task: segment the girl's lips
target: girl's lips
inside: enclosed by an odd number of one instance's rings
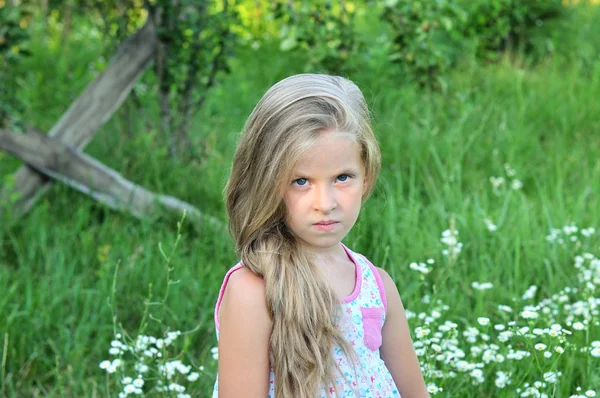
[[[323,225],[337,223],[339,222],[337,220],[329,219],[323,219],[313,224],[325,224]]]
[[[339,223],[340,222],[332,221],[328,221],[326,222],[322,222],[313,224],[313,225],[317,230],[322,231],[330,231],[334,229]]]

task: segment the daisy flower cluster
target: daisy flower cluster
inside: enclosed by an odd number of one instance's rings
[[[577,387],[576,389],[577,393],[570,396],[569,398],[581,398],[596,397],[597,395],[595,391],[593,390],[588,390],[584,392],[582,392],[582,388],[581,387]]]
[[[425,262],[418,263],[414,262],[409,265],[410,269],[418,272],[422,274],[429,274],[431,271],[430,265],[431,266],[436,262],[432,259],[429,259]]]
[[[180,359],[169,360],[169,349],[182,333],[178,331],[167,332],[164,337],[160,338],[144,335],[140,335],[130,341],[126,341],[121,334],[117,333],[108,350],[108,354],[116,358],[109,360],[103,360],[99,365],[107,374],[113,376],[113,380],[119,389],[118,397],[123,398],[129,395],[143,395],[153,392],[159,392],[179,398],[187,398],[191,397],[185,384],[193,383],[199,379],[200,373],[205,370],[202,366],[195,371],[191,365],[186,365]]]
[[[565,287],[557,293],[543,298],[538,286],[532,285],[510,303],[488,303],[486,313],[460,314],[453,318],[450,305],[441,301],[432,299],[433,293],[428,291],[427,300],[421,300],[425,310],[418,312],[407,311],[407,317],[412,328],[414,348],[420,361],[430,394],[435,395],[443,390],[466,396],[494,396],[541,397],[562,396],[559,391],[575,397],[584,396],[595,396],[598,386],[594,384],[578,388],[560,382],[574,360],[594,369],[600,369],[600,300],[597,293],[600,286],[600,259],[597,255],[588,252],[575,255],[571,263],[573,279],[573,285]],[[493,289],[497,285],[490,282],[474,281],[470,284],[476,294],[486,294],[477,292]],[[449,246],[458,244],[455,234],[445,230],[443,243]],[[566,232],[563,228],[561,234],[571,235],[580,230],[571,225]],[[419,268],[426,264],[416,262],[410,268],[426,276]],[[588,227],[586,234],[591,236],[595,230]],[[433,284],[425,283],[424,288]]]
[[[441,242],[447,247],[442,250],[442,254],[448,257],[453,260],[455,260],[461,252],[463,247],[463,243],[459,242],[458,239],[459,231],[453,227],[442,232]]]
[[[570,242],[574,243],[591,238],[596,233],[596,229],[593,227],[584,228],[580,229],[574,224],[570,225],[566,225],[561,228],[554,228],[550,229],[550,233],[546,236],[546,240],[551,243],[555,243],[563,246]]]
[[[488,179],[492,185],[493,192],[497,195],[500,195],[507,185],[513,190],[519,190],[523,188],[523,182],[516,177],[516,171],[507,163],[503,165],[506,177],[502,176],[497,177],[493,176]]]

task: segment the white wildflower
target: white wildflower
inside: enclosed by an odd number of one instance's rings
[[[436,384],[430,383],[427,385],[427,389],[429,393],[433,395],[437,394],[440,390],[440,388],[435,385]]]
[[[478,290],[487,290],[493,288],[493,284],[489,282],[481,282],[483,283],[477,282],[472,282],[471,286],[475,289]]]
[[[502,186],[504,184],[505,180],[503,177],[490,177],[489,179],[491,183],[494,190],[496,190]]]
[[[563,373],[557,372],[545,372],[543,376],[544,381],[545,381],[549,383],[556,383],[558,379],[558,375],[559,376]]]
[[[503,166],[508,177],[513,177],[516,175],[516,171],[513,169],[511,167],[508,163],[505,163]]]
[[[523,183],[519,180],[518,179],[514,179],[513,181],[512,179],[511,188],[514,190],[519,190],[523,187]]]
[[[587,238],[588,237],[589,237],[595,233],[595,228],[591,227],[589,228],[583,229],[581,230],[581,234]]]
[[[497,225],[492,222],[493,221],[485,217],[484,222],[488,230],[488,231],[493,232],[497,231]]]
[[[454,229],[449,229],[442,232],[441,242],[448,246],[448,248],[441,251],[443,254],[452,258],[456,258],[458,254],[462,251],[463,244],[458,241],[458,237],[459,231]]]
[[[138,372],[141,373],[145,373],[149,371],[149,367],[146,365],[142,363],[137,363],[134,365],[134,369]]]
[[[109,350],[109,354],[112,355],[118,355],[122,352],[121,351],[120,349],[115,347],[111,347]]]
[[[537,286],[533,285],[531,285],[527,290],[522,297],[523,300],[532,299],[535,295],[537,291]]]
[[[211,347],[211,352],[213,360],[218,360],[218,347],[213,347],[212,349]]]

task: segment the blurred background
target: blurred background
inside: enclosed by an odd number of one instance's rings
[[[443,301],[447,318],[467,328],[477,316],[489,316],[499,304],[518,305],[529,286],[536,286],[538,297],[548,297],[578,283],[573,257],[584,250],[598,251],[600,161],[600,2],[596,0],[277,1],[257,0],[0,0],[0,396],[119,396],[128,365],[133,379],[140,371],[119,344],[181,330],[162,357],[187,363],[200,375],[187,382],[190,396],[209,396],[216,371],[213,308],[224,273],[238,261],[227,231],[222,195],[237,137],[250,111],[270,85],[287,76],[307,71],[347,76],[361,88],[372,111],[375,131],[382,147],[384,165],[378,186],[346,243],[389,271],[397,284],[409,312],[429,311]],[[576,386],[600,388],[596,359],[577,352],[600,338],[594,313],[587,311],[586,335],[570,342],[576,349],[547,368],[525,364],[506,365],[515,376],[513,390],[499,389],[492,376],[473,387],[471,380],[428,372],[427,379],[457,396],[514,396],[517,386],[532,383],[550,370],[563,372],[552,396],[569,396]],[[68,168],[81,171],[86,158],[101,163],[100,173],[40,176],[51,163],[53,147],[75,149]],[[127,182],[146,189],[150,201],[170,196],[181,202],[171,207],[131,207],[122,201],[135,190]],[[145,379],[144,395],[178,396],[177,390],[161,391],[168,379],[157,366],[154,376]],[[111,374],[101,362],[121,356],[124,364]],[[491,283],[495,288],[484,297],[473,283]],[[599,297],[596,284],[585,295],[573,301]],[[34,185],[25,203],[25,174]],[[18,140],[42,135],[50,139],[39,143]],[[517,310],[504,321],[520,321]],[[24,159],[38,171],[22,167]],[[411,319],[411,329],[423,320]]]

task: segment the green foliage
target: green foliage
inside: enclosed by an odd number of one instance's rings
[[[486,61],[498,59],[504,50],[518,50],[525,54],[532,52],[536,30],[545,23],[550,20],[562,17],[566,12],[560,0],[532,0],[528,1],[512,0],[448,0],[426,1],[390,0],[385,3],[382,18],[392,26],[394,38],[394,50],[391,59],[400,64],[422,85],[437,85],[448,70],[457,63],[459,57],[474,57]]]
[[[116,39],[113,41],[117,44],[135,32],[144,22],[147,15],[147,11],[142,0],[90,0],[81,2],[83,10],[91,13],[96,16],[96,21],[100,20],[102,25],[103,31],[106,37]],[[109,46],[108,50],[113,50]]]
[[[392,61],[400,64],[404,71],[422,85],[441,83],[437,78],[445,73],[454,62],[462,40],[461,29],[467,18],[465,11],[454,0],[424,1],[392,0],[386,2],[381,17],[393,27],[393,51],[390,57]]]
[[[227,0],[221,4],[216,1],[199,3],[193,0],[182,1],[174,3],[168,0],[157,0],[151,2],[150,13],[157,24],[158,39],[168,47],[168,72],[165,76],[165,83],[178,93],[183,94],[191,80],[199,80],[203,85],[207,84],[214,70],[227,71],[227,65],[224,58],[216,56],[224,51],[229,56],[229,50],[228,46],[235,37],[230,30],[230,26],[237,22],[236,15],[233,9],[227,5]],[[197,75],[189,75],[192,68],[197,69],[193,71]]]
[[[151,282],[148,287],[148,294],[144,302],[144,310],[137,330],[131,331],[124,327],[117,315],[118,295],[119,263],[115,269],[112,290],[109,304],[112,314],[114,335],[109,350],[109,356],[98,365],[107,372],[106,392],[108,396],[117,395],[142,394],[148,397],[159,397],[169,396],[172,391],[185,392],[190,396],[202,396],[202,392],[194,389],[194,383],[201,375],[193,370],[203,371],[205,368],[186,366],[182,360],[190,347],[190,337],[198,328],[184,332],[171,330],[166,319],[172,311],[168,306],[169,293],[181,281],[172,279],[175,268],[171,261],[182,238],[182,224],[185,218],[185,213],[177,226],[177,236],[168,255],[164,252],[162,243],[158,243],[158,249],[165,262],[165,285],[163,297],[154,296],[154,286]],[[102,246],[98,252],[98,259],[103,262],[107,261],[111,246]],[[159,329],[159,337],[148,336],[149,329]]]
[[[466,38],[474,40],[476,44],[476,57],[486,60],[496,60],[499,56],[499,52],[509,49],[517,49],[529,54],[533,49],[533,40],[537,29],[550,20],[563,17],[567,10],[560,0],[530,0],[526,1],[514,0],[475,0],[471,1],[463,1],[462,5],[468,14],[468,19],[462,31]]]
[[[239,25],[233,27],[234,32],[240,37],[240,41],[245,44],[250,43],[255,47],[260,46],[262,42],[269,41],[277,35],[278,31],[277,21],[273,17],[273,2],[270,0],[236,0],[235,7],[239,20]]]
[[[182,154],[191,154],[192,146],[189,140],[189,129],[192,118],[205,101],[208,90],[214,86],[220,72],[228,72],[228,58],[232,54],[237,38],[232,29],[238,22],[236,11],[229,0],[200,2],[193,0],[183,0],[175,3],[170,0],[153,0],[148,2],[149,13],[157,28],[157,33],[159,42],[155,59],[155,71],[158,87],[158,99],[161,112],[161,129],[164,135],[168,137],[170,154],[175,158]]]
[[[20,115],[23,110],[23,105],[16,99],[19,86],[19,79],[22,74],[19,70],[18,66],[20,61],[25,57],[30,55],[27,45],[29,34],[28,28],[31,22],[31,14],[27,4],[16,6],[7,5],[5,0],[0,0],[0,128],[13,128],[22,129],[23,127],[20,121]]]
[[[324,69],[330,73],[339,74],[343,71],[350,56],[358,52],[359,42],[355,33],[355,26],[356,4],[351,2],[313,1],[292,1],[276,0],[274,4],[274,18],[281,22],[280,38],[282,39],[280,47],[283,52],[298,48],[306,50],[308,56],[306,71]]]

